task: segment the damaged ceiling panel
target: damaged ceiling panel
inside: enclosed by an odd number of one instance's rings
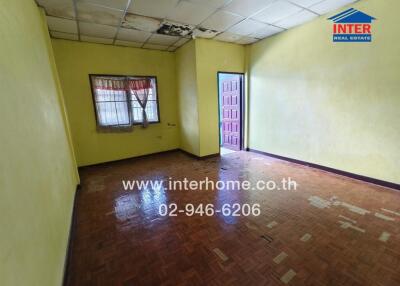
[[[52,37],[73,40],[87,41],[91,42],[170,51],[174,51],[192,38],[205,38],[245,45],[287,30],[287,29],[301,25],[323,14],[359,0],[193,0],[36,0],[39,6],[44,8],[47,16],[49,30]]]
[[[167,35],[175,36],[179,36],[183,37],[190,36],[192,31],[194,28],[194,26],[186,24],[184,24],[168,21],[164,21],[161,26],[157,31],[157,33]]]

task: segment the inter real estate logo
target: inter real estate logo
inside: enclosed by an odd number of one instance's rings
[[[375,18],[355,9],[351,8],[328,19],[333,21],[333,42],[372,42],[372,35],[371,30],[372,26],[372,22]]]

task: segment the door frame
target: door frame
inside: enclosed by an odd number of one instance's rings
[[[221,120],[220,109],[221,111],[220,92],[220,82],[219,75],[222,74],[226,74],[239,75],[241,76],[240,85],[240,113],[241,111],[240,118],[240,150],[244,150],[244,137],[245,131],[244,133],[245,107],[245,102],[244,98],[245,90],[245,73],[237,72],[222,71],[218,71],[217,74],[217,86],[218,108],[217,107],[218,114],[218,134],[219,138],[218,142],[219,148],[219,154],[221,151],[221,128],[220,124]]]

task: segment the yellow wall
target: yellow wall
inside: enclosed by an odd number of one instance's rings
[[[204,156],[219,153],[219,135],[218,106],[218,92],[217,71],[232,72],[245,72],[245,50],[244,46],[235,44],[221,42],[213,40],[201,39],[196,39],[196,51],[198,98],[199,125],[200,139],[200,156]]]
[[[179,115],[180,137],[180,148],[195,155],[200,156],[199,125],[198,102],[196,60],[196,52],[195,41],[190,41],[182,47],[178,49],[176,53],[177,87],[179,98]]]
[[[202,39],[191,41],[173,53],[77,42],[53,39],[53,46],[72,131],[72,136],[79,167],[87,165],[179,148],[198,156],[203,156],[219,152],[218,121],[218,102],[217,71],[245,72],[244,55],[244,46]],[[152,125],[147,129],[136,127],[133,132],[123,133],[100,133],[96,131],[96,124],[88,74],[157,75],[160,104],[161,123]],[[176,128],[168,125],[168,123],[177,124]]]
[[[400,97],[397,93],[400,89],[400,41],[398,29],[398,12],[400,8],[400,2],[396,0],[364,0],[351,6],[377,18],[373,25],[373,43],[332,43],[332,24],[324,16],[303,26],[288,31],[257,43],[251,47],[250,70],[250,121],[249,140],[250,148],[319,164],[400,184],[400,154],[399,150],[400,134],[399,130],[400,122]]]
[[[245,72],[245,50],[244,46],[203,39],[197,39],[191,41],[176,51],[177,81],[179,98],[180,132],[181,148],[186,151],[198,156],[204,156],[219,153],[218,92],[217,71],[234,72]]]
[[[57,84],[57,75],[53,73],[54,64],[45,20],[33,0],[22,1],[0,1],[0,36],[1,40],[0,51],[2,55],[0,59],[0,129],[1,133],[0,148],[0,224],[1,228],[0,243],[0,286],[28,285],[61,285],[74,193],[78,181],[73,154],[68,142],[68,129]]]
[[[173,53],[107,45],[95,44],[52,39],[56,61],[70,121],[72,134],[78,163],[81,166],[110,161],[163,151],[179,148],[179,131],[177,126],[168,126],[168,122],[172,125],[178,123],[178,109],[176,87],[175,57]],[[146,130],[137,125],[132,132],[106,133],[100,133],[96,131],[96,122],[88,74],[144,75],[153,75],[157,77],[161,124],[151,124]]]

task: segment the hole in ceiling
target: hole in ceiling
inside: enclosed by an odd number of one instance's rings
[[[177,36],[186,37],[184,36],[189,36],[194,27],[190,25],[172,22],[166,21],[164,21],[161,26],[157,31],[157,33],[166,35]]]
[[[155,32],[156,31],[160,28],[161,22],[160,20],[154,18],[137,15],[128,13],[125,17],[122,26],[126,28],[131,28],[143,31],[151,32]]]

